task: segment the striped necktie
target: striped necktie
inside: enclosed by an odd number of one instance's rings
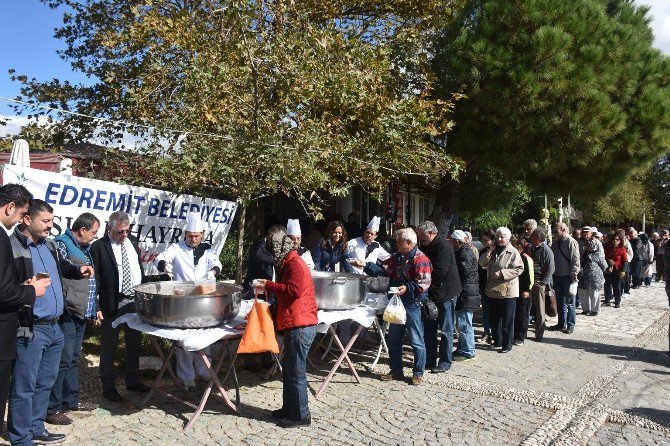
[[[124,244],[121,245],[122,263],[122,276],[123,274],[122,283],[122,288],[121,293],[127,296],[133,296],[132,282],[132,278],[127,251]]]

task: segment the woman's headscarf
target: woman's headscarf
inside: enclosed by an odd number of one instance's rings
[[[279,230],[272,235],[271,244],[272,254],[276,268],[280,269],[286,256],[291,250],[295,249],[295,246],[293,240],[287,236],[285,230]]]

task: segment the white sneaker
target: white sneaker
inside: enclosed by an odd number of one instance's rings
[[[622,298],[629,298],[630,296],[630,294],[628,293],[623,293],[622,296]]]
[[[193,380],[183,380],[183,384],[188,388],[191,389],[196,387],[195,381]]]

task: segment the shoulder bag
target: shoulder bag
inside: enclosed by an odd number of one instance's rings
[[[435,303],[432,300],[428,299],[422,304],[422,314],[427,320],[434,321],[438,319],[438,309]]]
[[[546,285],[545,304],[545,312],[547,316],[552,317],[556,317],[558,312],[557,303],[554,289],[550,285]]]

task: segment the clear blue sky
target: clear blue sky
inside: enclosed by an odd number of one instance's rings
[[[17,96],[20,88],[19,84],[10,80],[8,69],[14,68],[18,74],[25,74],[29,77],[35,77],[41,80],[56,78],[73,82],[85,82],[86,78],[82,74],[73,72],[68,63],[59,58],[55,51],[65,48],[63,44],[53,37],[55,28],[62,23],[62,8],[54,10],[43,4],[38,0],[0,0],[0,8],[3,18],[0,28],[0,83],[0,96],[13,98]],[[4,101],[0,101],[0,115],[14,115],[13,111],[9,109]]]

